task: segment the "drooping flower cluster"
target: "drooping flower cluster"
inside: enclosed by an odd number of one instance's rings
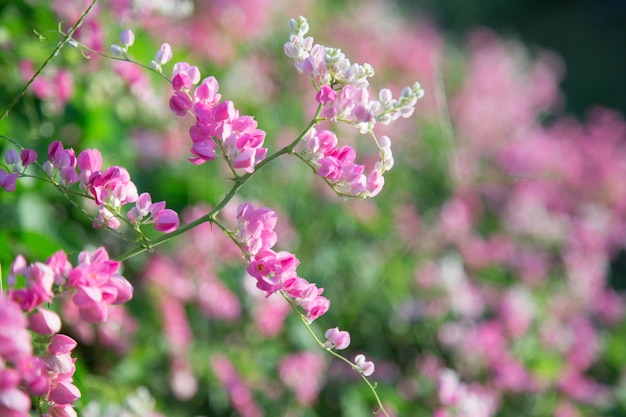
[[[84,149],[76,158],[75,151],[71,148],[65,149],[60,141],[54,141],[48,147],[48,160],[44,163],[43,168],[53,179],[57,179],[61,185],[68,187],[75,183],[79,183],[80,188],[89,193],[94,199],[99,211],[94,227],[101,227],[105,225],[116,230],[121,224],[120,220],[123,216],[121,209],[125,204],[136,203],[135,207],[128,212],[127,216],[131,223],[138,227],[142,224],[153,223],[156,230],[168,233],[177,229],[179,222],[178,214],[173,210],[165,208],[165,202],[152,203],[151,197],[147,192],[138,197],[136,185],[131,181],[129,173],[125,168],[118,166],[110,166],[103,171],[101,154],[98,149]]]
[[[190,113],[197,119],[195,125],[191,127],[190,134],[193,144],[190,150],[193,156],[188,159],[193,164],[199,165],[212,160],[219,155],[225,159],[233,169],[240,169],[250,173],[254,171],[254,167],[266,157],[267,149],[262,146],[265,139],[265,132],[257,128],[258,124],[252,116],[240,115],[230,100],[222,101],[217,80],[212,76],[205,78],[200,83],[201,76],[199,69],[184,62],[174,64],[172,75],[172,86],[174,91],[169,103],[171,111],[180,117]],[[158,52],[150,65],[157,70],[171,58],[171,48],[165,43]],[[201,83],[192,91],[192,86]]]
[[[295,303],[305,310],[307,319],[312,321],[326,313],[330,305],[329,300],[322,295],[323,289],[297,275],[296,269],[300,262],[292,253],[285,251],[275,252],[272,248],[277,241],[277,234],[273,231],[277,221],[276,213],[270,209],[266,208],[255,209],[250,203],[242,203],[237,210],[238,229],[235,236],[249,257],[248,273],[257,280],[257,288],[265,291],[268,296],[275,292],[280,291],[293,299]]]
[[[383,136],[377,140],[373,131],[376,123],[388,124],[401,117],[407,118],[413,114],[416,101],[425,94],[419,83],[403,89],[400,97],[395,99],[389,89],[383,89],[378,93],[379,100],[370,100],[369,85],[368,78],[375,74],[371,65],[351,63],[340,50],[313,43],[313,37],[304,37],[310,28],[307,21],[302,15],[297,19],[291,19],[289,23],[292,30],[289,40],[284,46],[285,54],[292,59],[297,70],[310,78],[317,91],[316,100],[323,107],[320,113],[322,120],[329,120],[347,123],[355,127],[363,134],[371,134],[379,150],[380,158],[368,175],[364,174],[365,166],[355,164],[356,152],[351,146],[337,147],[337,138],[333,133],[325,130],[318,132],[312,128],[303,140],[307,148],[299,154],[314,167],[319,175],[327,179],[328,183],[340,194],[358,197],[372,197],[378,194],[384,185],[383,174],[394,166],[389,137]]]

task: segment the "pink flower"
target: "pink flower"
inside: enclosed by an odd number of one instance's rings
[[[200,73],[198,67],[194,66],[190,66],[189,63],[181,62],[174,65],[172,79],[172,85],[175,91],[179,92],[184,89],[185,90],[189,90],[193,84],[197,84],[200,80]]]
[[[79,417],[72,405],[64,404],[53,404],[48,410],[50,417]]]
[[[39,307],[29,318],[29,328],[35,332],[41,334],[46,335],[58,333],[61,328],[61,320],[57,313],[50,310]]]
[[[299,263],[298,259],[291,253],[283,251],[277,253],[269,249],[265,249],[258,252],[252,259],[247,269],[248,273],[252,276],[257,279],[257,287],[270,294],[283,288],[283,281],[296,275],[296,268]]]
[[[213,105],[213,106],[220,102],[221,96],[218,92],[219,88],[219,85],[215,77],[211,76],[204,79],[200,85],[194,90],[194,95],[196,102],[200,102],[206,104]]]
[[[295,391],[297,400],[302,404],[309,406],[314,404],[317,400],[323,379],[323,373],[326,367],[326,363],[323,356],[312,352],[304,352],[287,356],[280,361],[279,368],[279,372],[281,379],[284,383]]]
[[[62,334],[55,334],[52,338],[47,350],[54,355],[60,355],[69,353],[78,345],[76,341],[70,337]]]
[[[192,106],[192,102],[188,95],[184,92],[180,91],[176,91],[170,99],[169,104],[170,108],[175,115],[181,116],[185,116]]]
[[[89,179],[89,175],[94,172],[102,170],[102,155],[98,149],[84,149],[78,156],[77,160],[77,164],[78,168],[82,171],[81,174],[82,181],[86,183]]]
[[[337,95],[336,91],[332,89],[329,85],[323,85],[316,95],[316,101],[321,104],[326,104],[331,103],[336,99]]]
[[[19,305],[6,297],[3,293],[0,293],[0,356],[5,360],[16,363],[23,359],[32,356],[32,347],[30,334],[27,330],[27,320],[23,314]]]
[[[364,360],[366,359],[364,355],[360,354],[356,356],[354,361],[358,371],[362,373],[364,376],[368,376],[372,375],[375,369],[375,366],[373,362]]]
[[[132,224],[140,221],[146,216],[150,213],[150,207],[152,206],[152,202],[151,197],[149,193],[142,193],[138,198],[136,202],[134,207],[127,213],[127,216]]]
[[[170,233],[174,231],[178,228],[179,224],[179,218],[178,214],[174,211],[170,209],[165,209],[158,212],[154,215],[155,225],[155,229],[162,232],[166,233]]]
[[[245,249],[253,256],[262,249],[268,249],[274,246],[277,240],[277,236],[273,229],[277,221],[277,217],[275,212],[267,208],[260,208],[255,210],[251,204],[247,203],[240,204],[237,209],[238,229],[238,236]]]
[[[50,391],[48,396],[49,400],[53,401],[58,404],[70,404],[77,400],[81,395],[80,390],[76,386],[69,382],[63,381],[57,383]]]
[[[329,329],[325,332],[325,336],[327,340],[323,346],[327,349],[335,349],[340,350],[344,349],[348,347],[350,343],[350,336],[348,332],[339,330],[337,326],[334,328]]]
[[[315,320],[325,314],[328,310],[330,306],[330,302],[327,298],[320,295],[316,297],[311,301],[307,302],[302,305],[305,310],[307,314],[307,319],[311,322]],[[298,300],[295,301],[298,302]]]
[[[132,287],[128,281],[117,273],[120,266],[120,262],[109,259],[107,252],[104,248],[100,248],[92,254],[83,251],[79,256],[79,265],[70,271],[68,278],[68,286],[77,288],[72,300],[79,309],[80,316],[85,320],[92,323],[104,321],[108,318],[108,304],[116,304],[128,301],[132,296]]]
[[[168,43],[163,43],[160,48],[158,52],[156,53],[154,62],[158,64],[159,66],[165,64],[171,60],[173,55],[171,47]]]

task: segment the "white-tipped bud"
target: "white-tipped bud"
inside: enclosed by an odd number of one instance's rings
[[[173,55],[171,47],[168,43],[163,43],[160,48],[157,52],[155,56],[155,60],[159,65],[163,65],[170,61],[172,59]]]
[[[120,37],[120,43],[125,47],[129,47],[133,45],[135,40],[135,36],[134,32],[130,29],[126,29],[121,32]]]
[[[294,32],[296,32],[298,29],[298,23],[294,18],[290,18],[288,24],[289,28]]]
[[[382,103],[387,103],[391,101],[393,97],[392,98],[392,94],[391,90],[387,89],[388,88],[384,88],[380,90],[379,94],[379,98]]]
[[[125,56],[126,52],[124,48],[119,45],[115,44],[113,44],[110,46],[110,50],[112,55],[117,57],[121,57]]]
[[[44,162],[42,169],[48,174],[52,174],[54,167],[51,161],[47,160],[49,161]]]
[[[401,97],[406,98],[412,97],[413,95],[413,91],[410,87],[406,87],[402,90],[401,95]]]

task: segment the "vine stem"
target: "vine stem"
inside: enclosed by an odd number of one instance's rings
[[[155,247],[164,243],[206,222],[216,223],[216,217],[223,208],[228,204],[250,177],[254,175],[259,170],[281,155],[293,153],[294,148],[315,125],[320,122],[318,118],[323,107],[320,103],[315,114],[309,123],[304,129],[291,143],[277,151],[256,165],[255,170],[250,173],[234,178],[235,183],[231,189],[213,209],[206,214],[168,234],[160,236],[141,246],[132,249],[114,258],[119,261],[123,261],[146,251],[149,251]],[[221,229],[224,230],[222,226],[218,224]]]
[[[9,113],[20,100],[34,81],[44,69],[60,51],[72,38],[73,35],[82,24],[84,20],[96,4],[97,0],[93,0],[90,4],[83,12],[76,23],[73,25],[64,37],[57,45],[53,51],[18,93],[0,117],[0,121],[8,117]]]
[[[361,377],[369,387],[373,394],[378,405],[379,409],[375,414],[382,412],[386,417],[390,417],[385,408],[376,390],[376,384],[372,384],[366,376],[358,370],[358,366],[344,356],[329,348],[326,348],[324,344],[314,332],[308,319],[301,313],[296,304],[285,292],[281,290],[279,292],[284,299],[288,302],[290,306],[298,316],[311,336],[319,347],[337,358],[351,366],[351,368],[358,372]]]

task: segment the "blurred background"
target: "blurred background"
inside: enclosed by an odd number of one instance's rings
[[[566,66],[566,74],[561,86],[567,97],[567,110],[581,116],[593,102],[624,111],[626,106],[622,92],[626,89],[623,75],[626,70],[623,57],[626,34],[626,5],[620,0],[603,0],[599,1],[581,0],[516,1],[502,2],[486,0],[464,1],[447,0],[443,1],[399,1],[401,7],[418,15],[426,13],[452,36],[461,37],[470,29],[479,26],[487,26],[506,36],[518,38],[530,47],[539,47],[554,50],[563,58]]]
[[[626,416],[626,323],[624,313],[626,214],[626,168],[625,75],[626,6],[620,1],[382,1],[169,1],[151,2],[107,0],[89,15],[76,38],[91,49],[107,52],[124,28],[134,29],[137,38],[128,55],[147,65],[163,41],[172,44],[175,62],[186,61],[218,79],[222,98],[232,100],[241,114],[255,115],[271,153],[293,140],[315,113],[315,90],[283,54],[290,17],[307,16],[315,42],[341,49],[352,62],[369,62],[377,72],[371,80],[372,96],[386,86],[397,96],[403,87],[419,80],[426,92],[412,117],[376,129],[391,138],[396,163],[380,196],[369,200],[342,200],[296,158],[284,157],[255,174],[220,217],[234,225],[235,207],[243,200],[278,211],[279,249],[291,251],[300,259],[299,274],[324,288],[332,309],[313,325],[318,334],[335,325],[352,333],[348,357],[361,353],[376,362],[377,391],[392,416]],[[220,231],[205,224],[157,249],[124,262],[124,275],[135,285],[135,298],[99,326],[81,322],[69,302],[52,306],[64,316],[64,331],[79,341],[76,382],[83,394],[76,406],[80,416],[367,416],[376,410],[372,394],[355,373],[319,350],[281,297],[264,298],[247,275],[239,251]],[[57,139],[77,151],[98,147],[106,166],[126,166],[138,188],[178,211],[184,224],[207,212],[229,190],[228,169],[217,161],[197,167],[188,163],[191,119],[174,116],[167,105],[172,88],[161,78],[137,65],[109,60],[74,48],[64,48],[5,120],[0,122],[0,134],[38,151],[42,164],[50,142]],[[73,205],[51,185],[21,177],[16,192],[0,192],[0,260],[4,278],[17,253],[40,262],[62,247],[73,261],[83,248],[105,245],[113,257],[135,247],[115,234],[92,228],[93,207],[77,198]],[[88,2],[78,0],[0,2],[0,105],[3,110],[61,39],[57,29],[75,21]],[[352,127],[330,123],[341,143],[356,146],[360,163],[373,167],[378,150]],[[12,146],[4,139],[2,153]]]

